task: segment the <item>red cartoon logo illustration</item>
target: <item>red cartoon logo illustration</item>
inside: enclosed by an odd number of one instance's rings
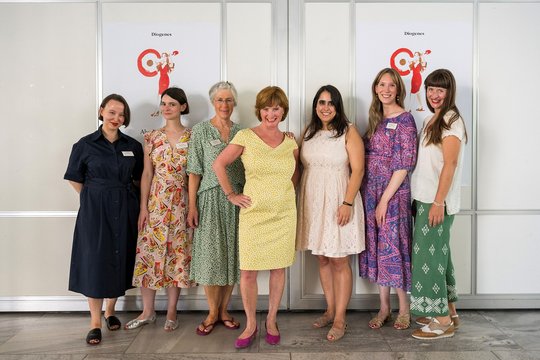
[[[169,86],[170,82],[169,75],[173,70],[175,66],[174,62],[172,62],[171,58],[179,54],[179,51],[175,50],[169,53],[165,51],[161,53],[154,49],[146,49],[139,54],[137,61],[137,66],[140,73],[147,77],[153,77],[159,74],[158,91],[158,104],[161,95]],[[159,105],[158,110],[150,115],[154,116],[159,116]]]
[[[423,82],[421,73],[426,69],[427,63],[425,60],[425,56],[430,54],[432,50],[425,50],[423,53],[418,51],[414,52],[407,48],[399,48],[391,55],[390,62],[390,66],[398,72],[403,78],[412,72],[410,92],[412,97],[413,94],[417,96],[418,107],[415,111],[424,111],[420,90]]]

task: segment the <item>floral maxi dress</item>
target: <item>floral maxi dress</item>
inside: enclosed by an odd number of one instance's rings
[[[186,224],[187,208],[187,181],[186,172],[188,143],[191,136],[191,130],[187,128],[174,147],[168,142],[164,129],[158,129],[144,135],[144,146],[149,148],[154,170],[148,202],[149,217],[145,226],[139,233],[137,245],[133,282],[133,286],[149,288],[156,290],[161,288],[176,287],[187,288],[195,284],[189,280],[189,271],[191,259],[192,235]]]

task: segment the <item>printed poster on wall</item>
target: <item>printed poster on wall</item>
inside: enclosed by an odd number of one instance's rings
[[[456,103],[465,122],[470,140],[472,131],[472,123],[473,19],[472,4],[435,4],[431,3],[405,4],[394,4],[390,7],[386,4],[356,4],[356,75],[357,111],[359,118],[359,126],[364,130],[367,125],[367,116],[372,97],[371,92],[372,83],[379,71],[387,66],[399,71],[406,88],[405,109],[414,115],[419,132],[425,119],[432,115],[427,106],[423,81],[428,74],[439,68],[449,69],[454,74],[457,84]],[[463,171],[463,184],[468,185],[471,181],[471,145],[465,148],[465,161]]]
[[[129,103],[131,110],[131,125],[122,131],[142,142],[144,132],[163,127],[164,121],[159,114],[159,105],[162,92],[170,86],[180,87],[186,92],[190,109],[190,115],[182,115],[182,121],[185,126],[191,127],[198,122],[209,119],[213,110],[208,98],[208,89],[220,79],[220,34],[219,23],[181,21],[177,23],[105,23],[103,27],[103,97],[113,92],[123,95]]]

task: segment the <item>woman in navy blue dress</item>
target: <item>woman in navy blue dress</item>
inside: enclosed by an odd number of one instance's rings
[[[75,226],[70,271],[69,290],[85,295],[88,299],[91,316],[90,330],[86,339],[87,344],[96,345],[101,342],[101,316],[104,298],[108,299],[105,312],[105,320],[109,330],[118,330],[121,325],[119,320],[115,315],[116,298],[123,295],[131,286],[135,255],[139,206],[138,190],[134,188],[134,184],[139,182],[143,168],[143,151],[140,143],[118,130],[123,125],[127,127],[130,121],[130,109],[125,99],[121,95],[112,94],[105,98],[99,107],[99,118],[103,123],[98,130],[80,139],[73,147],[64,179],[68,180],[80,197],[80,206]]]

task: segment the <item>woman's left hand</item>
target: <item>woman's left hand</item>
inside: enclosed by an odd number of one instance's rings
[[[338,209],[337,215],[337,219],[338,225],[343,226],[349,223],[352,213],[352,207],[347,205],[340,205]]]
[[[432,204],[428,214],[428,220],[429,226],[434,227],[440,224],[444,221],[444,206],[438,206],[434,204]]]

